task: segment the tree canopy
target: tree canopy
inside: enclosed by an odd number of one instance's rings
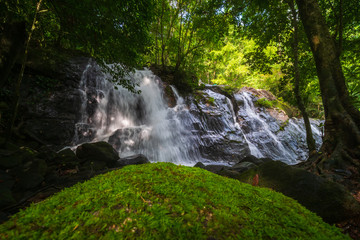
[[[91,0],[79,1],[67,0],[63,1],[47,0],[43,0],[39,10],[33,36],[31,42],[31,46],[40,47],[55,46],[68,49],[80,50],[94,58],[104,67],[113,74],[117,75],[121,84],[130,89],[134,89],[132,83],[121,78],[123,74],[135,67],[139,67],[142,63],[140,57],[145,51],[149,43],[149,25],[152,20],[154,2],[151,0],[129,0],[125,1],[107,0]],[[23,1],[9,1],[5,0],[0,3],[1,14],[0,23],[2,28],[12,27],[19,22],[23,22],[26,26],[26,31],[30,32],[37,4],[37,0]],[[114,69],[107,66],[110,62],[112,64],[116,63],[120,66]]]
[[[190,72],[203,82],[214,84],[226,84],[236,87],[247,86],[266,89],[290,103],[299,106],[302,115],[325,118],[325,129],[324,144],[319,157],[312,161],[309,168],[321,174],[338,168],[349,170],[355,176],[359,177],[360,139],[360,33],[360,6],[357,0],[266,0],[232,0],[228,1],[218,0],[129,0],[125,1],[107,0],[61,1],[43,0],[41,8],[36,11],[36,4],[42,1],[12,1],[6,0],[0,2],[0,26],[4,33],[13,31],[12,36],[22,36],[22,22],[27,33],[34,32],[31,43],[35,47],[57,46],[81,51],[93,57],[117,79],[130,70],[145,63],[162,68],[172,68],[174,73],[181,71]],[[4,50],[4,46],[0,53],[1,58],[0,69],[13,65],[15,57],[20,48]],[[124,79],[120,84],[134,91],[133,83]],[[39,14],[32,28],[35,12]],[[11,30],[15,26],[20,31]],[[110,67],[107,63],[117,63]]]

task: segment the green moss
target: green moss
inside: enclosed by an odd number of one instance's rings
[[[208,93],[205,93],[201,91],[196,91],[193,96],[194,96],[195,101],[198,103],[202,102],[203,103],[208,104],[212,106],[215,106],[215,99],[207,94]]]
[[[290,104],[286,103],[280,98],[271,101],[265,98],[259,98],[255,103],[255,105],[259,107],[272,108],[277,108],[283,110],[290,118],[293,117],[297,117],[299,116],[299,112],[297,108],[289,105]]]
[[[255,103],[257,106],[262,107],[268,108],[272,108],[274,104],[274,101],[269,101],[268,99],[264,98],[259,98]]]
[[[227,85],[222,88],[228,95],[233,95],[235,91],[236,92],[239,91],[239,88],[233,86],[229,86]]]
[[[207,103],[213,106],[215,105],[215,99],[212,97],[208,97],[207,99]]]
[[[0,238],[11,239],[206,239],[210,238],[221,239],[349,239],[336,228],[324,223],[321,219],[300,205],[294,200],[268,189],[256,187],[216,175],[199,168],[194,168],[179,166],[169,163],[155,163],[128,167],[95,177],[87,182],[75,185],[38,204],[33,205],[25,210],[18,213],[12,219],[0,226]]]
[[[282,98],[278,98],[277,100],[273,101],[274,103],[274,107],[278,108],[284,111],[289,117],[290,118],[295,117],[299,117],[300,115],[298,108],[291,106],[287,103],[282,100]]]
[[[287,120],[282,123],[281,123],[279,131],[284,131],[285,127],[289,124],[289,119],[287,119]]]

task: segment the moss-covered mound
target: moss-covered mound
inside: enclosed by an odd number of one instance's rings
[[[38,204],[33,205],[25,210],[18,213],[9,221],[0,226],[0,239],[159,239],[349,239],[341,234],[339,230],[325,223],[318,217],[300,205],[294,200],[268,189],[252,186],[238,181],[213,174],[202,169],[179,166],[169,163],[157,163],[126,167],[94,178],[84,183],[73,186]]]

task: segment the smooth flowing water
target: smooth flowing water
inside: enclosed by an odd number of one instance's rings
[[[149,70],[139,70],[128,77],[140,85],[136,88],[142,92],[138,94],[132,93],[120,86],[114,86],[99,69],[96,64],[90,62],[83,74],[79,89],[82,94],[82,100],[81,117],[76,125],[76,134],[74,138],[74,145],[92,141],[107,141],[118,151],[121,158],[136,154],[144,154],[151,162],[171,162],[184,165],[193,165],[197,162],[212,163],[226,163],[231,165],[246,156],[251,154],[257,157],[269,157],[275,160],[280,160],[289,164],[293,164],[306,158],[305,131],[301,120],[290,119],[284,129],[280,129],[281,122],[273,118],[265,111],[260,112],[254,105],[255,98],[251,93],[243,92],[236,94],[232,100],[220,93],[209,87],[200,92],[202,100],[189,96],[184,100],[174,87],[170,85],[177,104],[173,107],[168,107],[164,93],[164,86],[160,79]],[[312,121],[312,125],[317,144],[321,144],[321,133],[318,126],[320,122]],[[238,102],[239,107],[237,113],[233,105],[234,101]]]
[[[95,80],[90,82],[88,78],[83,77],[80,87],[86,100],[83,104],[81,121],[77,125],[77,136],[75,139],[75,144],[88,141],[106,141],[113,145],[119,152],[120,157],[125,157],[136,154],[143,154],[151,161],[163,161],[172,162],[185,165],[193,165],[199,156],[196,146],[191,141],[191,132],[183,127],[179,117],[181,111],[187,111],[181,104],[181,98],[178,98],[178,104],[173,108],[169,108],[165,102],[163,96],[163,92],[161,88],[160,79],[148,70],[135,71],[130,77],[140,85],[136,88],[142,92],[139,94],[132,93],[120,86],[115,89],[113,84],[106,80],[105,76],[100,74]]]

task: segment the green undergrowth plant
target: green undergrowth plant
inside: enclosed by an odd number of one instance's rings
[[[300,115],[299,111],[295,107],[291,106],[287,103],[282,100],[281,98],[277,98],[276,100],[269,100],[266,98],[259,98],[255,103],[255,105],[259,107],[272,108],[276,108],[284,111],[290,118],[293,117],[299,117]]]
[[[274,101],[271,101],[265,98],[259,98],[255,103],[256,105],[260,107],[271,108],[274,106]]]
[[[340,230],[323,222],[320,218],[303,207],[294,200],[272,190],[249,185],[211,173],[199,168],[194,168],[175,165],[171,163],[155,163],[127,167],[101,175],[95,177],[88,181],[66,189],[55,195],[18,213],[0,227],[0,239],[350,239],[339,232]]]

